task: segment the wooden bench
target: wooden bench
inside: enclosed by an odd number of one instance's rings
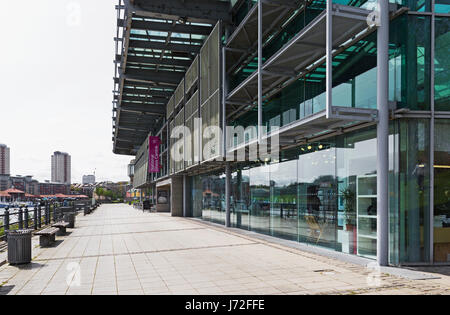
[[[57,235],[60,236],[64,235],[66,234],[66,230],[69,225],[69,223],[67,222],[62,221],[55,223],[51,226],[59,229]]]
[[[57,233],[59,230],[58,228],[50,227],[35,233],[35,235],[39,235],[40,237],[40,245],[41,247],[45,247],[49,246],[56,241],[55,237]]]

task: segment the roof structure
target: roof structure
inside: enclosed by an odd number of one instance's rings
[[[231,0],[119,0],[117,7],[117,27],[114,86],[113,109],[113,130],[114,154],[135,155],[138,149],[151,131],[155,131],[164,124],[167,103],[201,48],[205,39],[210,33],[219,19],[226,22],[231,21]]]

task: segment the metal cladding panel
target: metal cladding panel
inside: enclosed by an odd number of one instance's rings
[[[169,119],[173,113],[174,112],[175,104],[175,96],[173,95],[169,101],[167,105],[167,117],[165,118]]]
[[[174,127],[176,128],[177,127],[184,126],[184,107],[177,115],[175,119],[175,123]],[[175,173],[179,172],[184,170],[184,161],[175,161],[174,164],[175,169]],[[181,139],[173,139],[175,140],[174,143],[178,142]]]
[[[175,173],[175,163],[172,157],[172,151],[175,141],[176,140],[171,137],[171,134],[175,127],[175,122],[176,121],[172,120],[169,125],[170,126],[169,130],[170,142],[170,150],[169,154],[171,155],[170,162],[169,172],[170,174],[171,175]]]
[[[148,164],[149,160],[148,155],[148,136],[147,138],[140,148],[136,157],[135,172],[134,180],[133,183],[135,188],[140,187],[146,184],[147,183],[148,175]]]
[[[181,104],[179,103],[182,103],[184,99],[185,90],[184,88],[184,84],[185,80],[183,79],[180,83],[175,91],[175,108]]]
[[[197,56],[194,60],[191,66],[186,73],[185,78],[185,84],[186,92],[189,92],[190,90],[198,80],[199,78],[199,73],[198,69],[199,63],[199,59],[198,54]]]
[[[194,112],[198,112],[199,101],[198,100],[198,91],[196,91],[192,97],[187,102],[185,108],[185,112],[186,118],[187,118],[191,117],[194,113]]]
[[[206,41],[201,51],[201,66],[200,64],[201,72],[200,82],[201,92],[201,109],[202,127],[201,131],[203,135],[207,127],[221,127],[220,110],[220,82],[221,56],[220,52],[221,42],[221,25],[219,21],[215,27],[211,34]],[[218,136],[218,140],[217,143],[213,145],[213,154],[215,158],[220,156],[220,140]],[[209,143],[212,139],[203,139],[203,144]],[[210,160],[210,158],[202,156],[202,161]]]

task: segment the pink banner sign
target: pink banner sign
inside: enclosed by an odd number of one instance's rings
[[[160,170],[160,147],[161,141],[159,137],[151,137],[153,136],[149,137],[149,173],[158,173]]]

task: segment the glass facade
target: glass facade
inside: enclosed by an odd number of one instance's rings
[[[360,131],[331,138],[326,141],[313,143],[282,153],[281,160],[269,164],[240,166],[231,174],[231,220],[232,226],[282,238],[316,245],[348,253],[371,257],[376,257],[376,132],[374,128],[368,128]],[[209,221],[224,223],[225,199],[224,195],[225,179],[224,173],[194,177],[193,208],[197,216]]]

